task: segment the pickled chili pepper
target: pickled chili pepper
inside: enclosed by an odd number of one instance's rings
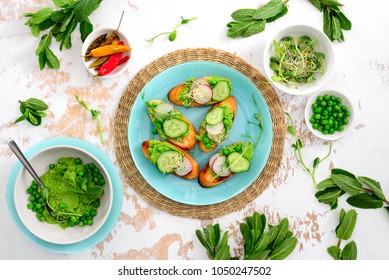
[[[100,66],[104,63],[109,59],[109,56],[103,56],[105,57],[101,57],[99,58],[88,66],[89,69],[95,68]]]
[[[112,43],[117,36],[119,28],[121,24],[122,19],[124,14],[124,11],[123,11],[118,25],[117,29],[115,29],[101,45],[102,46],[104,46],[112,44]]]
[[[121,60],[120,60],[118,65],[120,65],[128,61],[130,57],[130,55],[126,55],[125,57],[121,58]]]
[[[95,57],[99,57],[108,56],[113,54],[126,52],[132,49],[128,46],[124,45],[114,45],[110,44],[112,45],[108,45],[96,48],[96,49],[91,50],[90,55],[90,56]]]
[[[92,58],[89,55],[91,51],[92,50],[100,46],[106,39],[107,33],[103,34],[98,37],[90,44],[85,53],[85,57],[84,58],[85,62],[87,62]]]
[[[107,62],[106,62],[99,67],[98,71],[98,75],[100,76],[104,76],[110,73],[118,66],[123,55],[122,51],[121,53],[117,53],[110,56]]]

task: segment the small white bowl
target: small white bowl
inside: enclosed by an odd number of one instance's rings
[[[334,67],[335,60],[334,56],[333,45],[326,35],[321,31],[311,26],[305,25],[293,25],[278,31],[268,42],[265,47],[263,59],[265,74],[275,87],[283,92],[294,95],[303,95],[310,94],[317,91],[325,85],[331,77]],[[316,38],[317,40],[314,46],[314,49],[325,54],[325,58],[326,70],[323,76],[319,74],[315,75],[316,79],[313,82],[304,84],[299,84],[298,88],[292,88],[280,82],[273,82],[271,78],[274,74],[273,70],[270,67],[270,58],[274,52],[273,41],[278,41],[286,36],[292,36],[296,37],[307,36],[312,39]]]
[[[350,130],[353,124],[354,120],[355,110],[353,104],[349,98],[344,94],[338,91],[332,90],[324,90],[317,93],[312,96],[308,101],[305,108],[305,120],[306,124],[311,132],[318,137],[325,140],[336,140],[340,138],[345,136]],[[328,95],[342,98],[342,104],[347,106],[349,113],[350,111],[350,115],[348,118],[348,124],[344,125],[344,131],[337,131],[333,134],[323,134],[321,131],[313,129],[310,119],[313,113],[312,108],[312,104],[315,103],[318,96],[323,96]]]
[[[98,231],[105,223],[111,210],[113,199],[112,183],[108,172],[101,162],[95,156],[84,150],[73,146],[61,145],[46,148],[40,151],[29,158],[30,163],[38,175],[41,176],[49,170],[49,164],[56,163],[59,158],[64,157],[69,157],[80,158],[83,164],[89,163],[93,163],[98,167],[106,182],[104,186],[104,192],[100,199],[100,206],[97,211],[97,215],[93,219],[93,225],[80,227],[81,226],[68,227],[64,230],[57,224],[51,224],[39,221],[34,212],[27,208],[29,195],[26,190],[30,186],[33,179],[26,169],[22,168],[18,174],[15,181],[14,192],[14,199],[16,211],[23,223],[30,232],[42,240],[55,244],[73,244],[79,242],[88,238]]]
[[[116,28],[102,28],[94,31],[90,34],[88,36],[85,40],[82,47],[82,51],[81,55],[84,56],[86,51],[92,42],[101,35],[106,34],[107,34],[107,38],[115,29]],[[131,49],[130,51],[123,54],[123,58],[126,55],[130,55],[130,59],[128,60],[124,63],[116,67],[112,72],[108,74],[103,76],[99,76],[99,77],[104,78],[108,78],[117,76],[126,70],[129,65],[129,63],[131,59]],[[82,56],[82,61],[89,73],[94,76],[98,74],[96,70],[92,68],[87,68],[97,59],[95,58],[91,58],[87,63]],[[130,46],[130,43],[127,37],[126,37],[119,29],[118,34],[120,41],[123,41],[124,45]]]

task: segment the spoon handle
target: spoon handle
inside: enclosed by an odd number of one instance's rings
[[[44,186],[39,177],[34,170],[27,159],[25,157],[16,143],[13,139],[8,139],[7,142],[8,145],[13,152],[30,174],[33,178],[35,180],[36,180],[39,185],[43,188],[44,188]]]

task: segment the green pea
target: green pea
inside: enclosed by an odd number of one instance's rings
[[[319,114],[315,114],[314,117],[316,119],[321,119],[321,115]]]
[[[339,131],[343,131],[344,130],[344,126],[343,125],[339,125],[338,130]]]
[[[161,153],[165,151],[165,149],[161,146],[160,145],[157,149],[158,152]]]
[[[323,100],[323,96],[318,96],[317,99],[317,101],[321,101],[320,102]]]
[[[32,209],[33,208],[33,204],[32,203],[28,203],[27,206],[28,209]]]
[[[105,184],[105,180],[103,179],[99,179],[99,181],[97,183],[98,185],[103,186]]]
[[[210,139],[206,137],[203,139],[203,143],[206,144],[208,144],[210,141]]]
[[[83,225],[85,224],[81,221],[77,224],[81,227],[85,226]]]
[[[326,94],[327,95],[324,95],[323,99],[326,101],[330,100],[330,96]]]
[[[242,149],[241,145],[237,145],[234,149],[236,152],[240,152]]]
[[[206,143],[206,148],[209,149],[213,146],[211,145],[213,144],[209,143],[207,145]]]
[[[328,124],[328,120],[323,120],[320,122],[324,125],[327,125]]]
[[[36,200],[35,195],[34,197],[33,195],[29,197],[29,200],[32,202]]]
[[[41,215],[39,218],[40,221],[43,222],[46,220],[45,216]]]
[[[97,183],[99,180],[99,178],[98,177],[94,177],[93,180],[93,182]]]
[[[55,164],[50,164],[49,167],[51,170],[55,168]]]
[[[155,102],[154,102],[150,105],[155,108],[156,107],[159,105]]]
[[[330,128],[329,133],[330,135],[334,134],[335,130],[332,128]]]
[[[81,170],[76,173],[81,177],[83,177],[85,174],[85,172]]]
[[[314,103],[311,105],[312,109],[314,109],[318,107],[318,104]]]
[[[158,133],[157,129],[154,128],[152,131],[152,134],[156,135]]]
[[[320,104],[323,108],[324,107],[327,105],[327,102],[323,100],[323,102],[322,100]]]
[[[161,123],[156,123],[156,127],[160,129],[161,127],[162,129],[162,127]]]
[[[61,201],[60,206],[61,209],[65,209],[66,207],[66,205],[63,201],[62,203]]]
[[[82,163],[81,159],[80,158],[76,158],[75,161],[76,164],[78,165]]]
[[[73,217],[70,217],[70,222],[75,223],[77,222],[77,218],[75,216],[71,216]]]
[[[92,204],[93,207],[98,208],[100,206],[100,202],[98,201],[94,201]]]
[[[36,203],[35,207],[38,209],[41,209],[42,205],[40,203]]]
[[[91,209],[90,212],[91,217],[92,216],[96,216],[97,214],[97,213],[96,209]]]
[[[338,113],[338,118],[343,118],[343,113]]]
[[[222,149],[222,153],[225,157],[226,156],[229,154],[229,150],[227,149]]]
[[[162,124],[164,122],[163,118],[158,118],[157,121],[158,123]]]
[[[309,121],[311,122],[309,123],[313,123],[312,124],[316,122],[314,121],[316,121],[314,117],[311,117]]]
[[[314,109],[314,113],[321,113],[322,111],[322,107],[319,106]]]
[[[318,124],[316,123],[315,122],[312,126],[313,129],[317,130],[318,128]]]
[[[98,167],[94,167],[93,170],[93,172],[98,173],[100,172],[100,169]]]
[[[325,129],[321,132],[325,135],[329,134],[328,133],[328,130]]]
[[[93,225],[93,220],[88,220],[88,225]]]

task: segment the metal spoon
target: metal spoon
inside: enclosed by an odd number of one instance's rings
[[[12,151],[20,161],[22,164],[41,188],[43,197],[44,198],[46,199],[46,205],[47,205],[46,209],[51,218],[56,221],[60,223],[63,223],[67,221],[67,219],[62,219],[57,215],[53,215],[58,212],[49,205],[48,201],[49,191],[44,185],[29,162],[21,151],[17,144],[16,143],[13,139],[8,139],[7,142],[8,145]]]

